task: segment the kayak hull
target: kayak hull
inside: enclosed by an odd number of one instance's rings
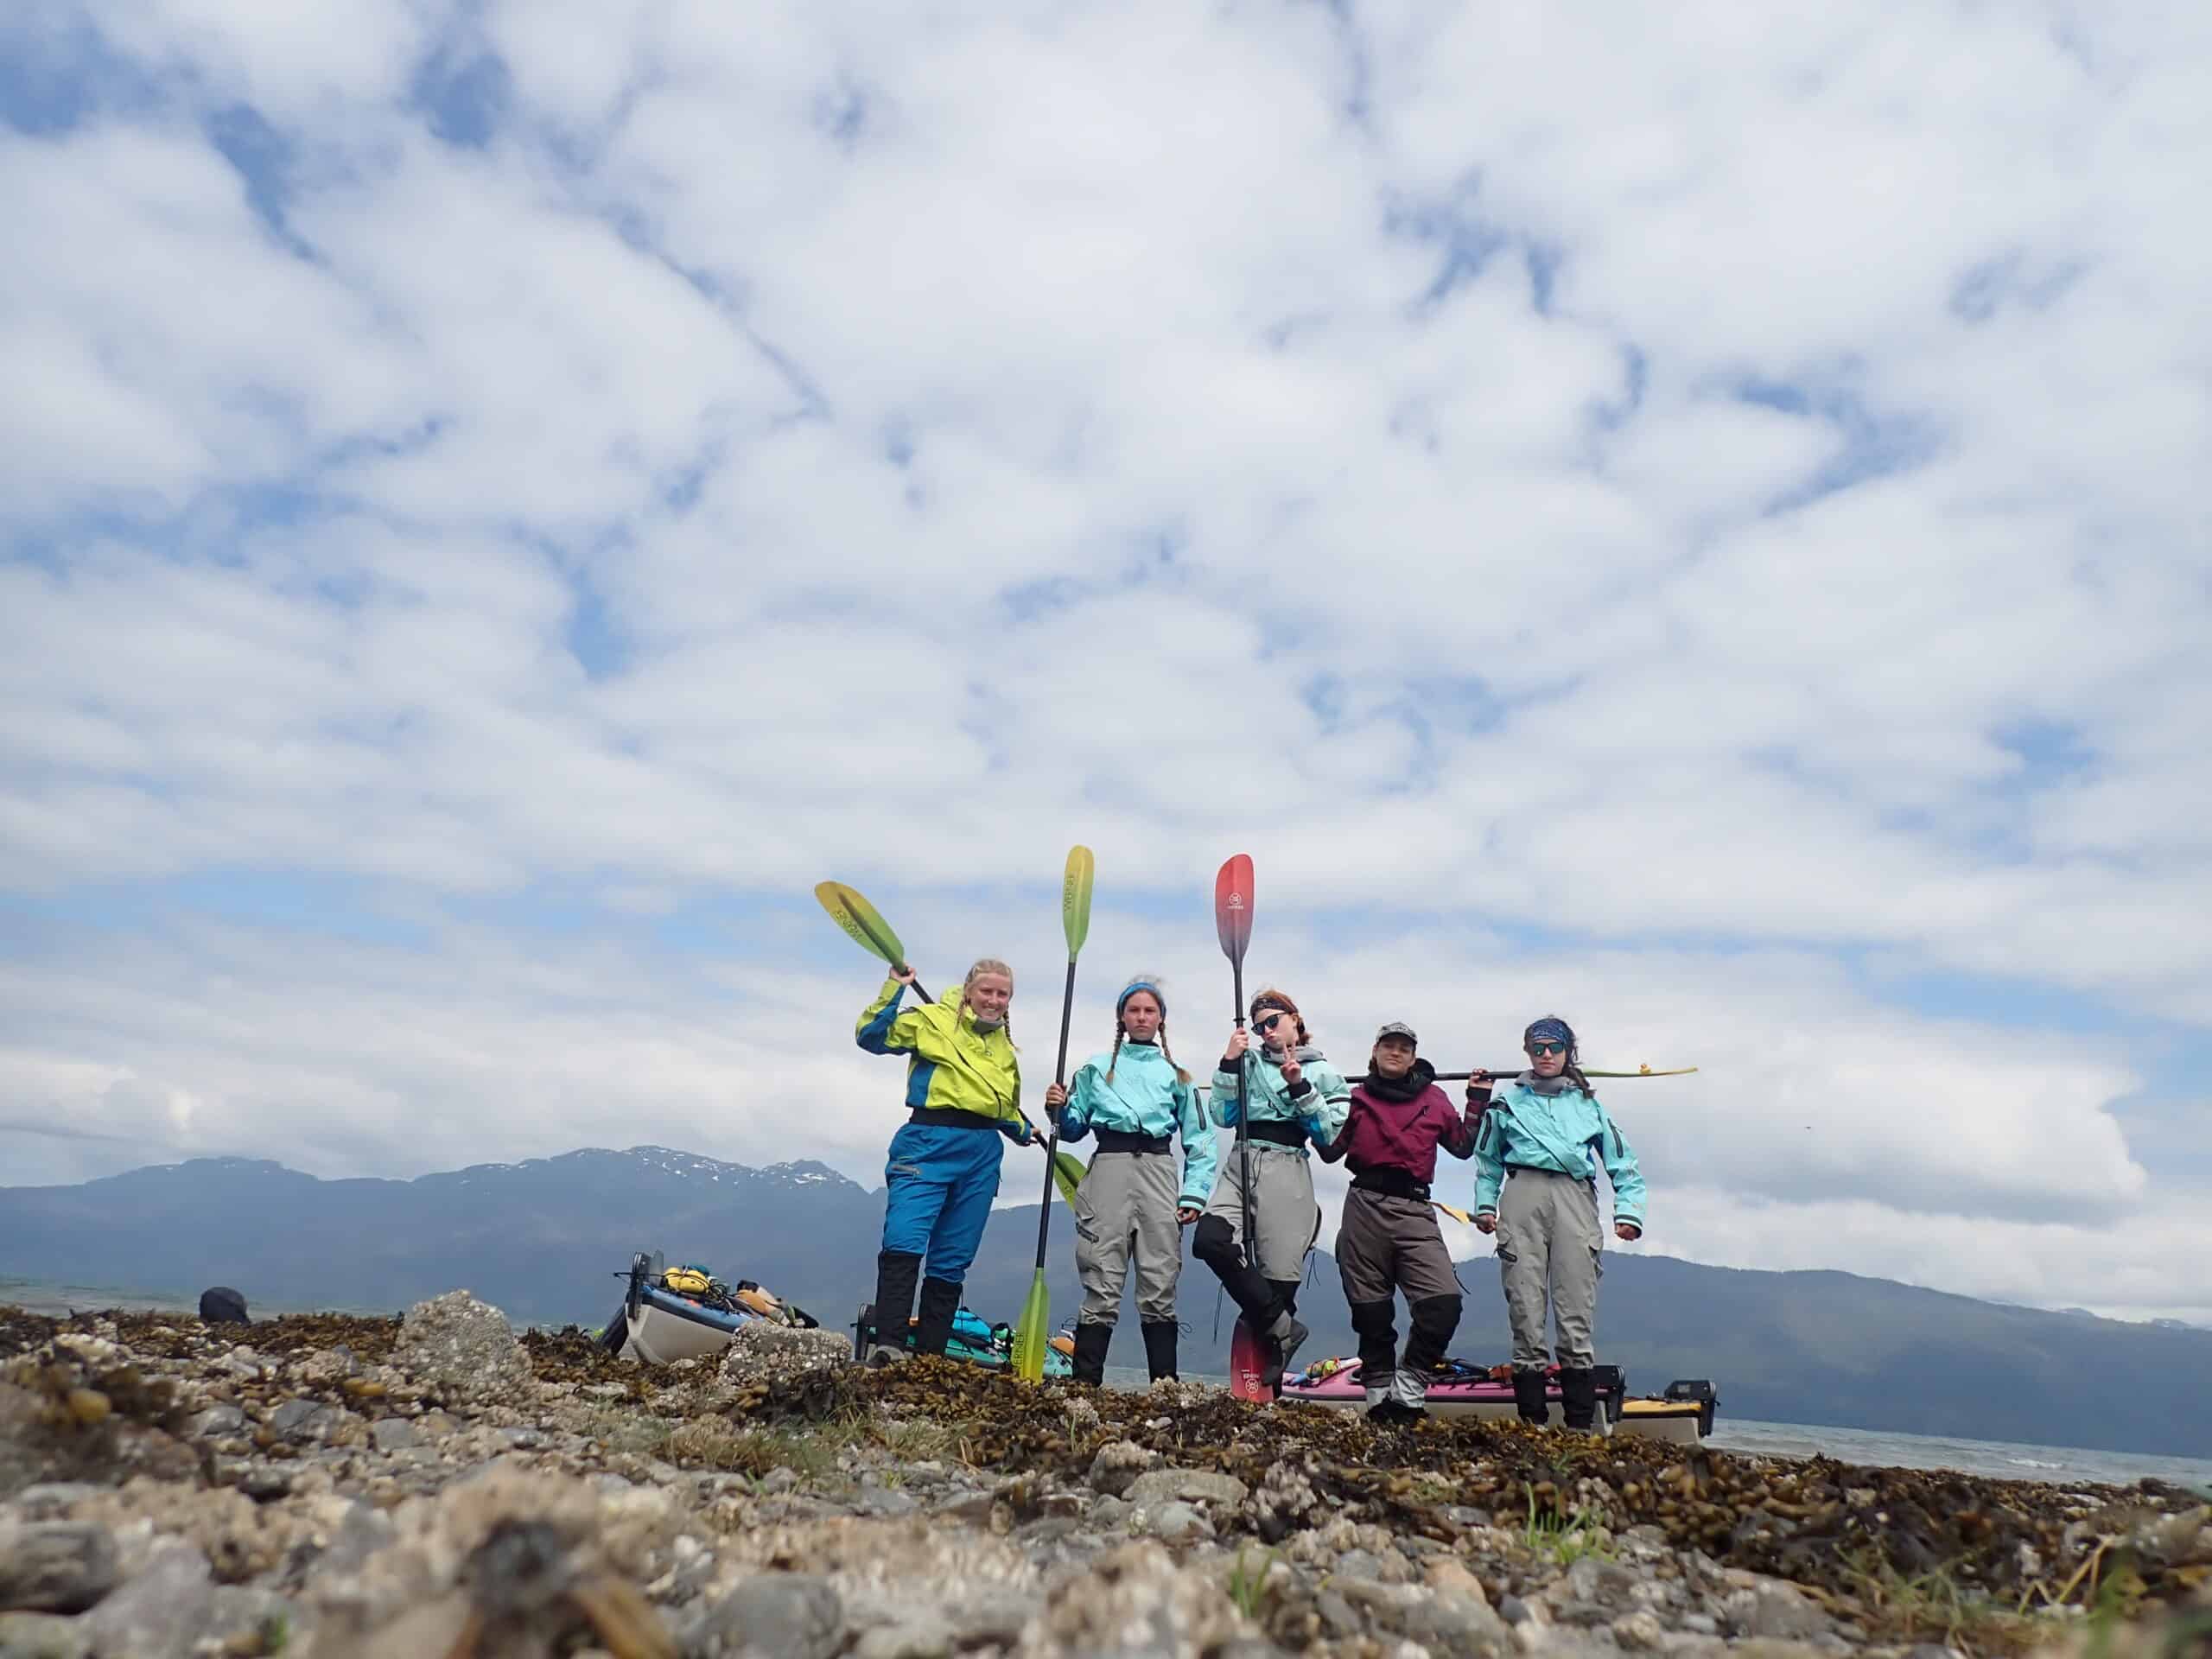
[[[648,1285],[642,1287],[623,1310],[627,1332],[618,1355],[657,1365],[717,1356],[728,1347],[738,1330],[760,1317],[749,1313],[732,1313],[713,1309]]]
[[[1711,1433],[1715,1399],[1708,1384],[1699,1384],[1702,1395],[1664,1399],[1630,1399],[1625,1395],[1625,1380],[1616,1368],[1600,1367],[1596,1433],[1624,1435],[1698,1445]],[[1478,1376],[1471,1379],[1433,1382],[1427,1396],[1427,1408],[1433,1417],[1515,1421],[1519,1414],[1510,1383]],[[1301,1403],[1342,1410],[1365,1408],[1366,1398],[1358,1361],[1334,1361],[1327,1376],[1315,1379],[1311,1371],[1286,1379],[1278,1398],[1284,1403]],[[1547,1388],[1548,1425],[1565,1427],[1562,1397],[1554,1376]]]

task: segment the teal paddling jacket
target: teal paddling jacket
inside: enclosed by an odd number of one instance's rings
[[[1643,1228],[1647,1190],[1636,1155],[1603,1105],[1593,1096],[1569,1085],[1549,1096],[1529,1087],[1525,1077],[1502,1085],[1484,1116],[1474,1149],[1478,1170],[1476,1189],[1476,1211],[1495,1213],[1507,1168],[1516,1166],[1592,1180],[1601,1162],[1613,1187],[1615,1219]]]
[[[1351,1087],[1316,1047],[1302,1046],[1297,1054],[1302,1075],[1296,1089],[1285,1082],[1280,1065],[1267,1057],[1262,1046],[1254,1044],[1243,1057],[1251,1123],[1281,1122],[1299,1125],[1312,1141],[1326,1146],[1342,1129],[1349,1109]],[[1225,1066],[1215,1072],[1211,1087],[1211,1110],[1216,1123],[1231,1128],[1237,1123],[1237,1072]],[[1306,1148],[1295,1148],[1304,1157]]]
[[[1103,1052],[1084,1064],[1077,1072],[1059,1121],[1062,1141],[1077,1142],[1096,1128],[1155,1138],[1180,1134],[1184,1152],[1184,1170],[1179,1205],[1203,1210],[1211,1196],[1218,1160],[1216,1137],[1192,1084],[1178,1079],[1175,1067],[1154,1043],[1124,1042],[1117,1056]]]

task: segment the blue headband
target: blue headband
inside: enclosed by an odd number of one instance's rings
[[[1159,1002],[1164,1020],[1166,1010],[1165,999],[1157,984],[1141,977],[1129,982],[1119,995],[1116,1003],[1117,1020],[1130,996],[1141,990],[1150,994]]]
[[[1577,1046],[1575,1033],[1565,1021],[1555,1017],[1546,1017],[1533,1022],[1524,1030],[1524,1044],[1539,1040],[1565,1042],[1571,1056]]]

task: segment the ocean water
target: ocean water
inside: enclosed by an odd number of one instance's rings
[[[1955,1470],[1995,1478],[2063,1484],[2081,1483],[2127,1484],[2149,1478],[2212,1493],[2212,1459],[1982,1441],[1885,1431],[1751,1421],[1726,1415],[1725,1390],[1712,1444],[1717,1448],[1756,1455],[1799,1457],[1821,1455],[1857,1465]],[[99,1308],[123,1307],[197,1315],[197,1298],[92,1285],[63,1284],[0,1276],[0,1303],[52,1315]],[[250,1310],[254,1316],[315,1311],[390,1315],[394,1309],[299,1308],[254,1302]],[[1104,1377],[1109,1386],[1141,1389],[1147,1384],[1144,1370],[1109,1366]],[[1190,1380],[1226,1386],[1227,1378],[1192,1374]]]

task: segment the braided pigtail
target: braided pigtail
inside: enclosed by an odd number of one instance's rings
[[[1157,1041],[1164,1058],[1167,1058],[1173,1068],[1177,1082],[1187,1085],[1192,1081],[1190,1074],[1175,1061],[1168,1045],[1164,1017],[1157,1035]]]
[[[1103,1079],[1109,1084],[1114,1081],[1119,1057],[1125,1038],[1125,1033],[1118,1022],[1108,1071]]]

